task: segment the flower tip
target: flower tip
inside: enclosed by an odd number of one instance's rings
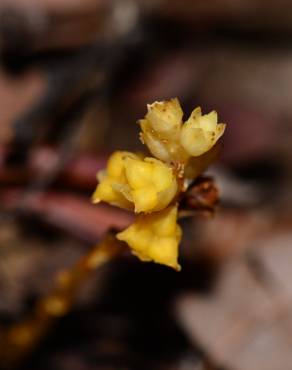
[[[196,107],[192,112],[190,118],[195,119],[202,116],[202,111],[200,106]]]
[[[97,204],[102,201],[101,200],[98,196],[97,197],[96,191],[95,191],[91,197],[91,201],[93,204]]]
[[[154,260],[155,263],[158,263],[166,266],[177,272],[180,272],[182,268],[181,269],[181,265],[178,263],[177,258],[173,258],[173,260],[165,261],[161,262],[157,261]]]
[[[206,115],[206,119],[207,118],[209,119],[216,124],[218,120],[218,115],[216,111],[214,110],[210,112]]]
[[[101,200],[97,198],[92,198],[92,202],[93,204],[97,204],[101,202]]]

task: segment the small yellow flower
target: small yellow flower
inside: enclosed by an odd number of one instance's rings
[[[133,204],[120,192],[120,187],[127,186],[127,180],[125,175],[124,158],[127,157],[135,158],[139,158],[138,156],[130,152],[124,151],[115,151],[110,157],[108,161],[106,170],[100,171],[97,176],[99,183],[94,193],[92,198],[94,203],[98,203],[101,201],[103,201],[119,207],[129,209],[133,209]]]
[[[183,112],[179,102],[177,98],[166,101],[160,102],[156,102],[147,105],[148,112],[146,115],[145,119],[149,121],[151,128],[159,134],[169,138],[173,138],[173,136],[178,136],[182,123]]]
[[[123,152],[116,152],[110,157],[106,172],[99,176],[100,183],[97,188],[93,196],[94,202],[104,201],[119,206],[123,208],[134,209],[136,213],[143,212],[151,212],[158,211],[168,206],[175,196],[178,188],[177,182],[172,169],[161,161],[153,158],[148,158],[142,159],[133,153]]]
[[[142,131],[140,136],[143,143],[147,145],[151,153],[157,158],[169,163],[173,161],[181,161],[185,159],[189,156],[181,145],[180,142],[180,136],[182,124],[183,111],[182,110],[178,99],[173,99],[163,102],[156,102],[150,105],[147,105],[148,112],[143,120],[138,121]]]
[[[132,248],[132,253],[139,257],[142,261],[152,261],[169,266],[177,270],[180,270],[180,266],[177,261],[178,255],[178,247],[181,237],[182,232],[177,222],[177,206],[171,206],[161,211],[146,215],[139,215],[134,223],[125,230],[117,234],[117,238],[122,241],[124,241]]]
[[[125,167],[127,180],[130,187],[130,193],[135,206],[135,212],[151,212],[158,211],[168,206],[174,197],[177,191],[177,182],[172,169],[162,162],[153,158],[146,158],[142,161],[137,159],[127,158],[125,161]]]
[[[184,149],[192,156],[196,157],[201,155],[205,153],[211,149],[215,145],[219,138],[223,135],[226,125],[222,123],[217,123],[218,119],[217,114],[214,110],[208,114],[204,115],[201,114],[201,108],[196,108],[192,113],[189,119],[185,123],[182,128],[181,137],[181,143]]]

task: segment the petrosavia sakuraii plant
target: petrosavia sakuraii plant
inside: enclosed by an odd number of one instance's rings
[[[116,151],[109,158],[106,169],[99,172],[97,176],[99,183],[93,195],[93,202],[97,203],[103,201],[115,206],[133,211],[136,215],[135,221],[127,228],[116,235],[117,239],[126,242],[131,249],[132,253],[144,261],[153,261],[180,270],[178,262],[178,247],[182,234],[181,227],[177,224],[179,200],[190,184],[213,160],[212,149],[224,132],[226,124],[218,123],[217,113],[213,111],[203,116],[200,108],[194,109],[189,118],[183,123],[183,111],[177,98],[167,101],[157,102],[147,105],[147,113],[144,119],[138,122],[141,128],[140,139],[148,148],[153,157],[142,154],[123,151]]]
[[[139,121],[141,129],[140,137],[151,153],[152,158],[143,154],[124,151],[114,152],[109,158],[106,169],[98,173],[99,183],[93,196],[94,203],[102,201],[132,211],[137,215],[132,225],[115,235],[110,232],[84,256],[72,266],[60,272],[57,276],[53,290],[37,301],[35,309],[27,318],[8,327],[2,334],[0,340],[0,368],[11,368],[22,361],[33,350],[55,321],[69,312],[74,302],[79,288],[92,272],[118,255],[123,250],[118,240],[128,243],[132,253],[144,261],[153,261],[180,270],[178,262],[178,247],[182,234],[181,228],[177,223],[179,202],[183,209],[189,210],[187,200],[189,194],[193,208],[198,198],[200,206],[206,206],[205,199],[211,206],[218,193],[210,192],[210,199],[197,197],[200,193],[200,183],[199,178],[192,189],[192,183],[216,157],[218,150],[217,142],[224,132],[225,124],[217,123],[217,113],[214,111],[203,116],[199,107],[194,110],[187,121],[183,122],[183,113],[177,98],[169,101],[157,102],[147,106],[148,111],[144,119]]]

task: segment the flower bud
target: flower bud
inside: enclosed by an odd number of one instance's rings
[[[185,123],[182,128],[180,141],[183,147],[189,155],[196,157],[202,155],[213,147],[221,136],[223,135],[226,125],[222,123],[217,124],[217,113],[214,111],[208,114],[202,116],[200,108],[196,108],[192,113],[189,119]]]
[[[130,191],[135,208],[135,212],[151,212],[158,211],[168,206],[176,194],[178,187],[176,179],[171,168],[162,162],[153,158],[145,158],[144,160],[129,158],[125,158],[125,172]]]
[[[177,98],[166,101],[160,102],[156,102],[147,105],[148,112],[145,118],[149,123],[151,128],[157,133],[169,138],[173,138],[173,136],[177,136],[178,133],[182,124],[183,111]]]
[[[109,159],[106,171],[100,172],[98,176],[100,182],[93,196],[93,202],[104,201],[122,208],[133,209],[137,212],[151,212],[158,211],[168,206],[175,196],[178,189],[177,181],[171,168],[159,160],[152,158],[148,158],[142,159],[138,156],[132,153],[126,152],[115,152]]]
[[[97,176],[99,181],[99,183],[94,193],[92,198],[94,203],[98,203],[101,201],[103,201],[119,207],[129,209],[133,209],[133,204],[124,195],[120,190],[119,186],[127,186],[127,180],[125,174],[124,161],[124,157],[139,158],[138,156],[133,153],[124,151],[115,151],[110,157],[108,161],[106,170],[100,171]]]
[[[133,251],[131,252],[144,261],[152,261],[169,266],[177,270],[180,270],[180,266],[177,261],[178,255],[178,247],[181,237],[182,232],[177,222],[177,206],[172,206],[161,211],[145,215],[139,215],[134,223],[126,229],[118,234],[117,235],[118,239],[127,243]]]

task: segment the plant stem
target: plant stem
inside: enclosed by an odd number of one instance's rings
[[[116,239],[114,234],[109,232],[99,244],[95,246],[72,267],[59,273],[56,278],[55,286],[52,292],[38,300],[31,316],[18,323],[11,326],[7,330],[0,338],[0,364],[1,368],[7,369],[17,365],[31,353],[55,322],[69,312],[73,305],[79,290],[85,280],[90,276],[92,272],[98,269],[117,256],[124,250],[121,243]]]

